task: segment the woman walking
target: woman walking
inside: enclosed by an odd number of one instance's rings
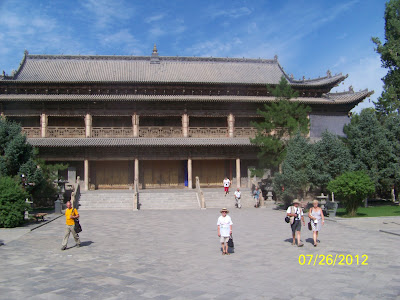
[[[230,212],[225,208],[224,208],[220,211],[221,215],[218,219],[217,224],[218,237],[219,236],[220,237],[220,241],[222,248],[222,255],[230,255],[228,251],[228,244],[229,238],[232,234],[232,226],[233,224],[231,218],[227,214]]]
[[[317,205],[319,204],[318,200],[314,200],[313,202],[313,206],[309,211],[309,217],[311,221],[311,224],[313,233],[314,247],[318,246],[317,245],[318,239],[318,234],[321,229],[323,224],[324,224],[324,217],[322,209]]]

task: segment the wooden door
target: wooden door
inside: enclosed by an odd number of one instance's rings
[[[128,188],[129,184],[129,161],[96,161],[95,164],[95,179],[97,189],[124,189]]]
[[[183,172],[183,170],[179,170],[183,167],[180,161],[143,161],[144,175],[144,179],[143,186],[146,188],[164,188],[177,187],[184,184],[179,182],[179,174]]]
[[[222,183],[225,176],[227,176],[225,170],[225,160],[193,160],[193,179],[197,176],[199,177],[201,186],[222,186]]]

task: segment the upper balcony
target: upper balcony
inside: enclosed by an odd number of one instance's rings
[[[132,127],[93,127],[88,135],[88,138],[130,138],[134,137],[145,138],[179,138],[184,137],[182,127],[156,126],[147,126],[145,127],[139,127],[139,132],[138,136],[134,136],[134,131]],[[254,138],[257,132],[257,130],[253,127],[235,127],[233,130],[233,136],[229,136],[229,127],[188,127],[188,138],[228,138],[232,137],[245,138]],[[29,138],[39,138],[43,137],[54,138],[86,138],[86,127],[74,127],[48,126],[45,130],[44,136],[41,127],[22,127],[22,132]]]

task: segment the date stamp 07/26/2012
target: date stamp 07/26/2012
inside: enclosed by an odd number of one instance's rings
[[[364,254],[363,255],[339,254],[334,255],[330,254],[329,255],[317,254],[311,254],[307,255],[301,254],[299,257],[299,265],[310,265],[314,266],[319,265],[324,265],[333,266],[337,265],[341,266],[360,265],[368,265],[368,255]]]

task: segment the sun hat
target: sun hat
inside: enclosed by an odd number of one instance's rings
[[[225,212],[229,213],[229,210],[226,208],[222,208],[220,212],[221,213],[225,211]]]
[[[298,203],[296,204],[300,204],[300,201],[298,199],[294,199],[292,203],[294,204]]]

